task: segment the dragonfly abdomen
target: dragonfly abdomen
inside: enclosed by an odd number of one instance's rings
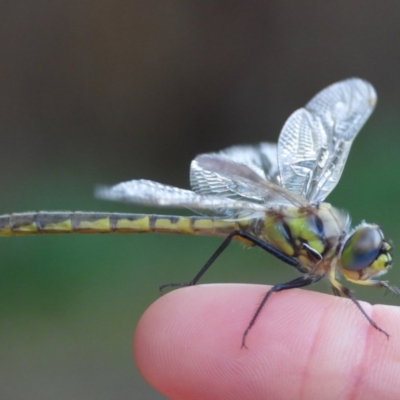
[[[237,222],[224,220],[219,218],[193,216],[187,217],[165,215],[111,213],[93,212],[43,212],[32,212],[8,214],[0,216],[0,236],[8,236],[42,234],[73,233],[145,233],[150,232],[165,233],[194,234],[216,236],[224,236],[240,228]]]

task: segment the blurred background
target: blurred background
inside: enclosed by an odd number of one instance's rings
[[[320,90],[333,82],[353,76],[363,77],[375,85],[379,99],[377,110],[355,142],[341,182],[328,200],[340,208],[348,209],[356,225],[363,219],[381,224],[394,243],[400,243],[398,208],[400,197],[399,169],[400,89],[400,2],[344,1],[333,2],[301,1],[127,1],[16,0],[0,2],[0,180],[2,213],[38,210],[65,210],[154,212],[158,210],[102,202],[92,198],[94,184],[109,184],[136,178],[145,178],[187,188],[189,163],[195,155],[236,144],[276,140],[287,117]],[[158,285],[172,281],[185,281],[192,278],[216,247],[220,239],[161,235],[70,236],[1,238],[0,243],[0,399],[163,399],[143,381],[132,360],[131,341],[139,317],[158,296]],[[235,244],[221,257],[202,282],[238,282],[277,283],[294,278],[297,273],[257,249],[245,253]],[[378,290],[358,288],[358,299],[399,305],[399,300]],[[396,265],[387,279],[400,286],[400,267]],[[313,289],[329,292],[328,285],[321,283]]]

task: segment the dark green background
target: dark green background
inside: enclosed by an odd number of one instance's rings
[[[400,243],[399,229],[400,57],[400,3],[393,1],[318,2],[314,1],[215,2],[201,1],[150,2],[140,1],[11,1],[0,2],[0,162],[1,212],[57,210],[157,212],[152,210],[96,201],[92,196],[93,185],[143,177],[187,188],[189,162],[197,153],[217,150],[230,145],[268,140],[275,141],[286,118],[326,85],[351,76],[359,76],[372,82],[378,91],[378,108],[356,141],[340,183],[328,200],[339,208],[348,209],[356,225],[362,220],[379,223],[395,245]],[[140,315],[159,296],[158,286],[165,282],[191,279],[219,243],[220,239],[161,235],[124,235],[0,238],[0,399],[161,399],[138,375],[131,357],[131,338]],[[259,250],[244,251],[236,244],[227,251],[206,276],[203,282],[237,282],[276,283],[295,277],[295,272]],[[379,290],[356,287],[359,299],[398,305],[400,300]],[[400,275],[394,248],[395,264],[387,279],[400,286]],[[326,284],[318,284],[314,290],[329,291]]]

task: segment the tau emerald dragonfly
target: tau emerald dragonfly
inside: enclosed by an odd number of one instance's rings
[[[234,238],[248,247],[257,246],[297,269],[302,276],[287,282],[273,286],[267,293],[250,321],[242,339],[243,347],[247,335],[272,293],[306,286],[328,277],[335,295],[350,298],[372,326],[389,337],[367,314],[349,289],[339,282],[340,275],[352,283],[370,286],[382,287],[399,295],[400,291],[387,282],[375,279],[387,271],[392,264],[391,247],[379,226],[363,222],[351,230],[349,216],[324,201],[339,181],[353,141],[373,110],[377,100],[376,92],[371,84],[356,77],[330,85],[312,98],[305,107],[294,112],[284,124],[277,144],[266,143],[231,147],[219,152],[199,155],[192,162],[190,168],[191,191],[146,180],[135,180],[97,189],[96,194],[98,198],[162,207],[181,207],[195,210],[200,215],[188,217],[161,215],[84,212],[39,212],[17,213],[0,216],[0,236],[60,233],[136,233],[153,232],[219,236],[223,238],[222,243],[195,277],[189,283],[164,285],[167,286],[187,286],[195,284]]]

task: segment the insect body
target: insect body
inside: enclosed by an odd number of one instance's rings
[[[263,143],[253,146],[234,146],[217,153],[203,154],[193,159],[190,170],[191,190],[185,190],[146,180],[137,180],[121,183],[112,187],[99,187],[95,193],[100,198],[155,206],[184,207],[198,211],[204,215],[188,217],[135,214],[68,212],[41,212],[0,215],[0,235],[7,236],[41,233],[130,233],[154,232],[196,234],[225,237],[223,242],[191,282],[184,284],[171,284],[163,286],[177,286],[194,285],[234,238],[249,246],[258,246],[300,271],[303,275],[291,281],[273,286],[263,299],[244,334],[241,342],[244,347],[247,334],[272,293],[311,284],[326,276],[329,278],[334,294],[350,298],[374,328],[388,336],[366,313],[351,292],[337,280],[340,274],[352,283],[385,288],[399,295],[400,291],[386,282],[374,279],[386,272],[392,263],[391,248],[378,225],[363,223],[351,230],[348,215],[323,202],[339,181],[353,140],[372,112],[376,102],[376,93],[370,84],[360,79],[354,78],[333,84],[320,92],[304,107],[294,112],[284,125],[277,144]]]

